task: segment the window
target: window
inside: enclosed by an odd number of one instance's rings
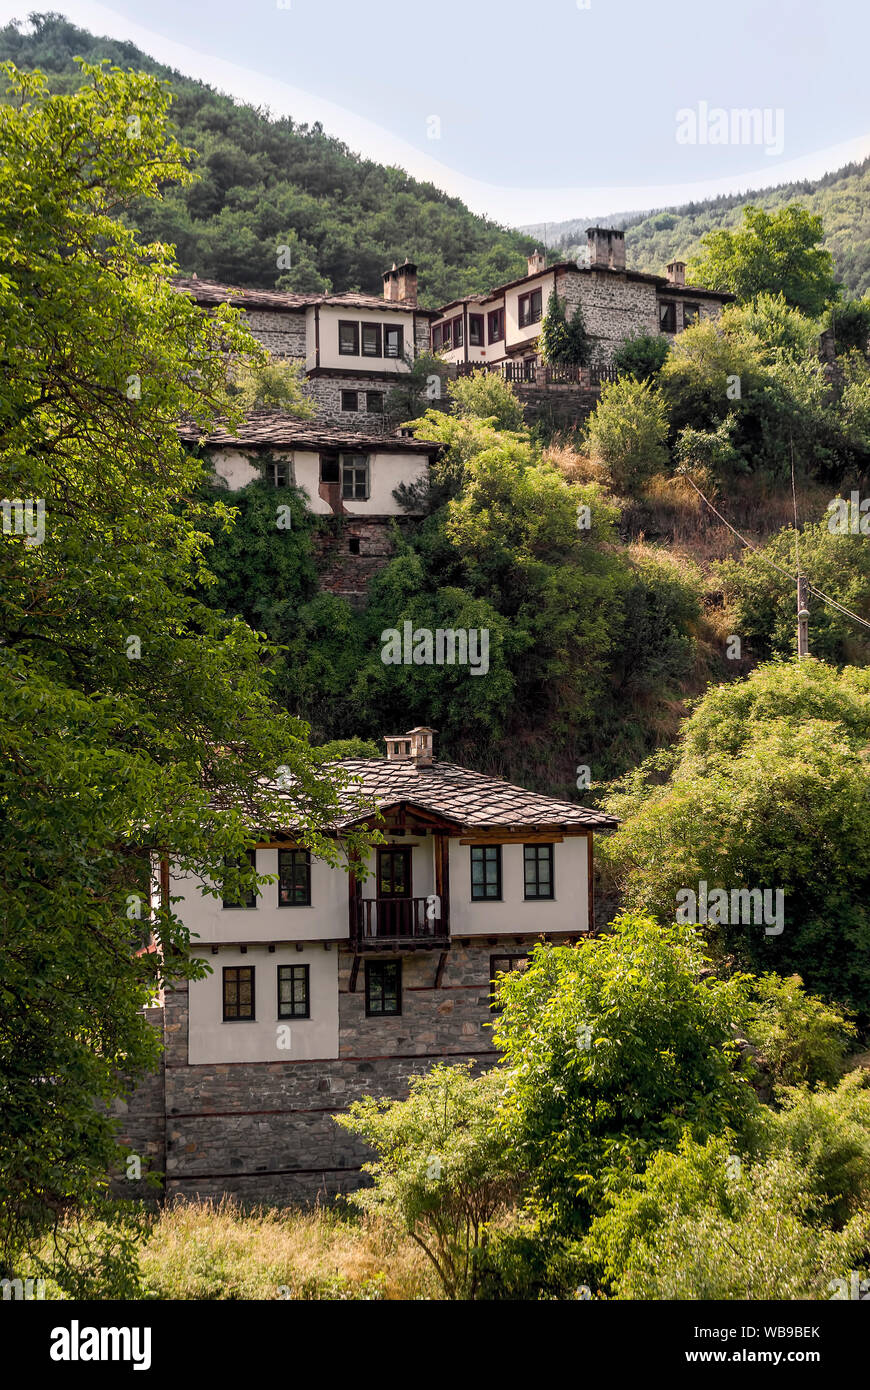
[[[291,849],[278,851],[278,907],[311,906],[310,879],[310,851],[302,849]]]
[[[339,355],[359,355],[359,323],[348,321],[339,321]]]
[[[360,537],[351,537],[348,542],[348,550],[350,554],[360,555]]]
[[[660,331],[666,333],[676,333],[676,303],[673,301],[660,302],[659,310],[660,320]]]
[[[365,995],[367,1016],[397,1016],[401,1014],[401,960],[365,960]]]
[[[472,900],[501,900],[501,846],[497,845],[471,846],[471,892]]]
[[[432,330],[432,349],[435,353],[440,350],[442,346],[442,329],[441,325],[435,325]]]
[[[368,463],[368,456],[364,454],[342,454],[341,460],[342,499],[366,500],[369,494],[368,479],[369,472]]]
[[[309,965],[280,965],[278,969],[278,1018],[310,1018],[310,1008]]]
[[[488,335],[490,344],[504,340],[504,309],[500,308],[489,312],[488,317]]]
[[[452,346],[451,329],[451,323],[448,321],[441,325],[441,340],[442,346],[445,351],[450,351]]]
[[[253,1021],[255,1017],[254,967],[244,966],[242,967],[224,967],[223,972],[223,1021]]]
[[[366,405],[366,413],[382,414],[384,411],[384,393],[379,391],[370,391],[365,393]]]
[[[340,474],[340,465],[338,455],[327,454],[320,457],[320,481],[324,483],[338,483]]]
[[[462,347],[464,342],[463,329],[463,321],[461,317],[457,317],[452,320],[452,339],[454,348]]]
[[[519,327],[525,327],[540,321],[542,317],[542,292],[540,288],[526,294],[519,296]]]
[[[381,357],[381,324],[362,323],[362,356]]]
[[[383,354],[385,358],[401,358],[404,352],[403,343],[403,326],[384,327],[384,350]]]
[[[526,899],[550,899],[554,898],[553,883],[553,844],[533,844],[524,846],[524,895]]]
[[[225,892],[222,899],[223,909],[250,908],[256,908],[257,891],[254,887],[241,898],[237,897],[228,897]],[[224,860],[226,868],[242,868],[249,864],[252,868],[256,868],[256,850],[248,850],[245,854],[234,862],[230,857]]]
[[[473,314],[469,314],[469,346],[484,346],[484,319],[483,315]]]
[[[274,487],[285,487],[289,486],[291,481],[290,474],[290,463],[286,460],[281,460],[271,463],[271,480]]]
[[[504,973],[508,973],[514,970],[524,971],[528,968],[530,961],[528,954],[517,954],[515,955],[494,955],[490,957],[490,982],[493,987],[493,994],[497,983],[497,975]],[[493,996],[491,1006],[496,1011],[500,1007]]]
[[[347,412],[356,412],[358,409],[358,392],[354,390],[342,390],[340,394],[341,396],[341,410]]]
[[[683,308],[683,321],[684,329],[699,321],[700,313],[699,305],[695,303],[684,303]]]

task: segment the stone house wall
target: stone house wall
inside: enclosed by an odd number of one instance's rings
[[[309,1202],[357,1187],[366,1180],[360,1169],[368,1154],[357,1138],[337,1125],[332,1117],[363,1096],[404,1097],[411,1076],[425,1072],[436,1062],[469,1060],[480,1070],[494,1065],[497,1055],[491,1036],[490,955],[524,954],[532,946],[505,936],[493,942],[453,943],[447,955],[440,985],[436,985],[439,952],[416,951],[403,955],[402,1016],[390,1018],[366,1018],[364,964],[360,966],[353,994],[350,990],[353,955],[341,950],[339,961],[339,1056],[338,1060],[188,1065],[187,982],[165,993],[165,1195],[206,1198],[232,1194],[245,1201]],[[154,1086],[160,1079],[148,1083],[132,1098],[124,1117],[125,1130],[142,1144],[158,1144],[164,1120],[154,1109]]]

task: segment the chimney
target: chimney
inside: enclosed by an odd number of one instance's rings
[[[622,230],[611,228],[592,227],[587,229],[588,264],[592,269],[602,268],[621,271],[626,269],[624,234]]]
[[[383,296],[386,301],[393,301],[398,299],[398,271],[395,261],[391,269],[383,273]]]
[[[400,301],[404,301],[411,305],[417,305],[417,266],[406,259],[398,271],[398,292],[397,297]]]
[[[411,742],[411,758],[416,767],[430,767],[434,760],[434,749],[433,736],[437,731],[426,726],[418,726],[408,732],[407,736]]]
[[[667,279],[669,283],[677,287],[685,287],[685,279],[686,263],[675,260],[667,265]]]
[[[541,273],[546,267],[546,256],[544,252],[536,249],[527,259],[528,276],[530,276]]]
[[[387,760],[393,762],[411,762],[417,767],[430,767],[434,760],[433,736],[437,731],[426,726],[419,726],[401,735],[389,735],[384,738],[387,748]]]

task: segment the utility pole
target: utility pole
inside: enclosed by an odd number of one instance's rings
[[[799,660],[809,655],[808,640],[808,622],[809,616],[808,605],[808,579],[804,577],[798,577],[797,586],[798,632],[797,645],[797,655]]]

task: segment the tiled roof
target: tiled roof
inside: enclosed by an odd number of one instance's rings
[[[192,277],[176,277],[172,282],[177,291],[189,293],[201,306],[212,307],[222,303],[230,303],[236,307],[255,309],[288,310],[300,311],[317,304],[328,306],[367,309],[390,312],[414,313],[433,318],[437,311],[420,308],[417,304],[404,301],[388,301],[381,297],[352,292],[332,293],[300,293],[229,286]]]
[[[418,767],[411,761],[392,761],[385,759],[343,759],[337,765],[359,781],[353,793],[378,809],[404,802],[454,822],[463,830],[499,829],[504,830],[590,828],[611,828],[619,823],[616,818],[574,803],[539,794],[451,763],[435,761],[430,767]],[[336,828],[345,828],[361,819],[358,805],[336,823]],[[341,798],[343,806],[353,807],[350,792]]]
[[[654,284],[658,291],[731,302],[737,297],[729,292],[712,290],[689,284],[681,286],[675,285],[664,276],[630,269],[618,270],[602,265],[579,265],[575,262],[563,261],[554,263],[532,273],[493,288],[487,293],[468,296],[464,299],[454,300],[438,309],[437,317],[447,314],[453,309],[467,303],[482,304],[500,296],[508,290],[553,271],[578,272],[584,275],[602,271],[624,276],[630,281]]]
[[[394,434],[375,435],[348,431],[307,420],[299,420],[277,411],[263,411],[252,413],[238,431],[220,427],[204,435],[195,425],[185,424],[179,428],[180,437],[192,443],[202,441],[213,446],[236,447],[279,447],[316,450],[327,449],[350,449],[366,451],[433,454],[442,447],[438,443]]]

